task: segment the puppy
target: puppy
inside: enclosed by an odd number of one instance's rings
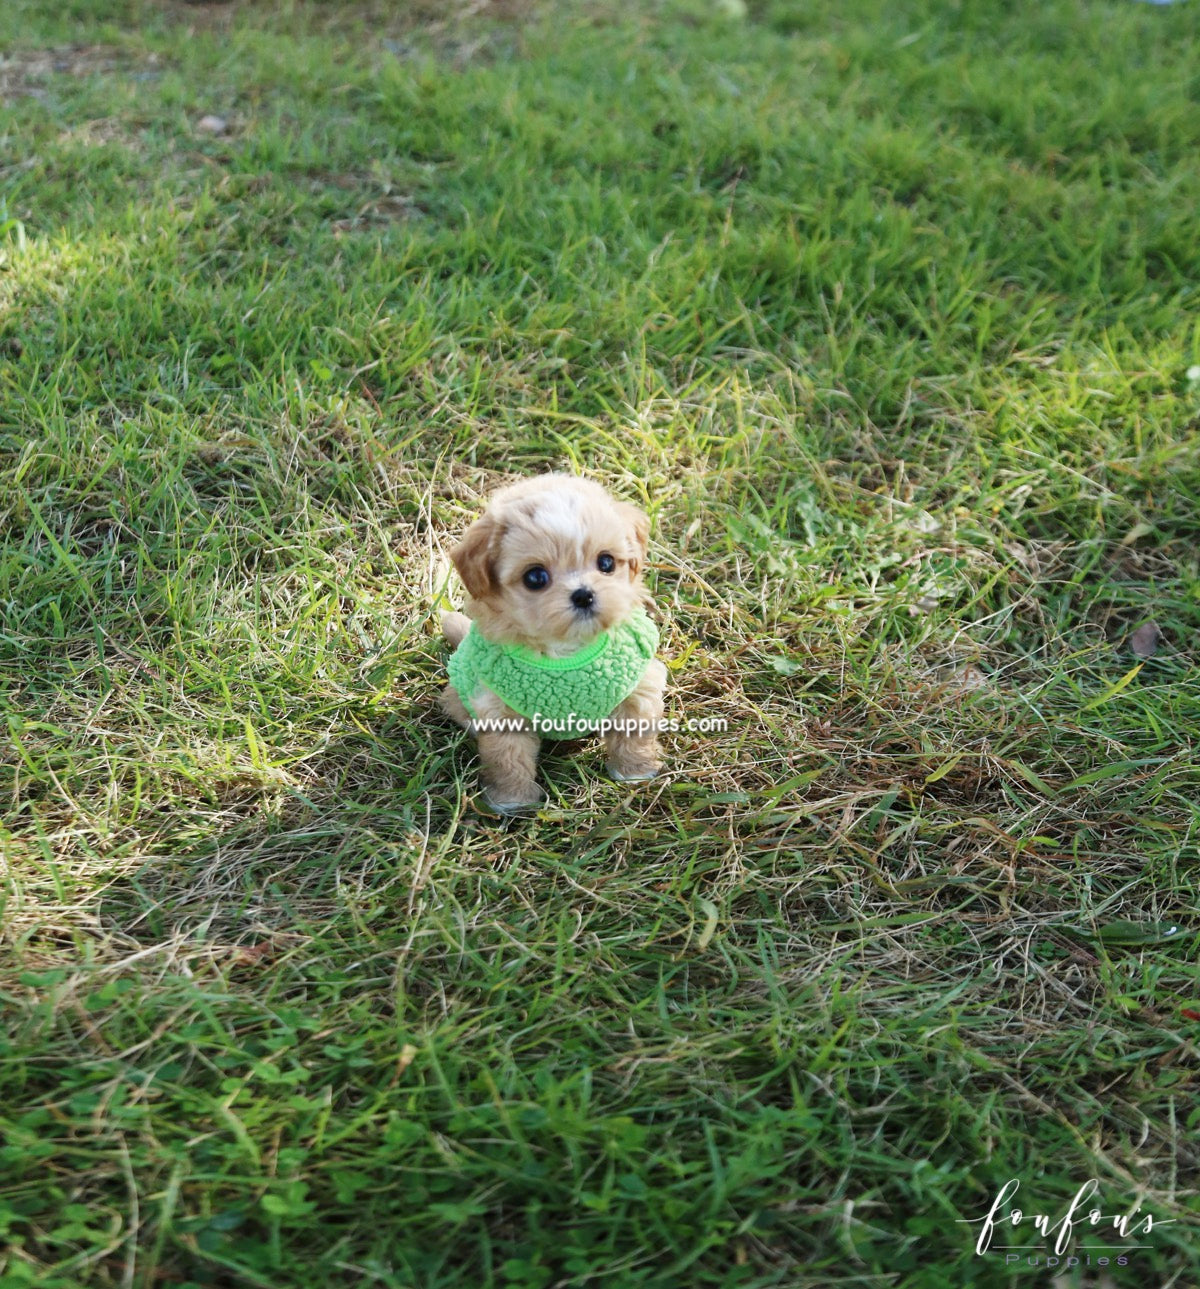
[[[658,631],[644,610],[651,600],[642,584],[649,527],[647,517],[632,505],[613,500],[599,484],[563,474],[546,474],[504,488],[494,496],[485,514],[470,526],[450,555],[468,594],[464,612],[443,615],[443,633],[457,647],[448,664],[450,683],[441,696],[442,711],[476,735],[485,797],[494,810],[510,815],[534,808],[545,797],[535,780],[541,737],[575,737],[599,730],[605,739],[608,771],[618,781],[650,780],[661,768],[656,734],[663,716],[667,669],[657,657]]]

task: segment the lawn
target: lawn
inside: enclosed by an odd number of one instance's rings
[[[0,1287],[376,1286],[409,1289],[1195,1286],[1200,1280],[1200,748],[1200,45],[1193,6],[1090,0],[1007,6],[975,0],[376,4],[7,0],[0,13],[0,876]],[[534,819],[505,822],[482,807],[472,746],[435,708],[446,665],[436,615],[462,595],[446,554],[497,484],[551,467],[584,473],[647,510],[673,718],[726,718],[726,733],[670,736],[667,774],[648,786],[609,782],[596,744],[543,759],[549,803]],[[1142,1236],[1083,1228],[1053,1270],[1031,1215],[1060,1215],[1093,1178],[1101,1211],[1154,1219]],[[1027,1218],[976,1253],[982,1218],[1012,1178]]]

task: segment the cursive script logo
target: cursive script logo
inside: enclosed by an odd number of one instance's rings
[[[1070,1245],[1073,1236],[1083,1228],[1097,1234],[1113,1234],[1124,1240],[1148,1234],[1157,1227],[1171,1224],[1170,1220],[1157,1219],[1150,1213],[1140,1214],[1140,1202],[1127,1214],[1105,1214],[1098,1203],[1089,1207],[1099,1191],[1099,1182],[1092,1178],[1080,1186],[1066,1211],[1059,1216],[1049,1213],[1027,1213],[1012,1203],[1021,1185],[1015,1177],[1004,1184],[984,1217],[958,1220],[964,1224],[981,1226],[974,1252],[984,1254],[991,1248],[997,1229],[1018,1228],[1024,1223],[1030,1223],[1039,1235],[1053,1242],[1052,1248],[1055,1255],[1062,1255]]]

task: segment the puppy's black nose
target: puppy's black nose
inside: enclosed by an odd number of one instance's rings
[[[578,609],[582,610],[591,608],[595,598],[594,594],[590,589],[581,587],[573,591],[570,597],[571,604]]]

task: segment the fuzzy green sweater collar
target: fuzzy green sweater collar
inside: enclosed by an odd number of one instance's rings
[[[640,607],[624,623],[601,634],[577,652],[562,658],[547,658],[519,645],[505,645],[485,640],[473,625],[448,662],[450,681],[472,717],[478,719],[470,701],[483,684],[521,716],[561,724],[574,715],[574,724],[562,733],[583,733],[607,716],[636,688],[658,648],[659,630]]]

